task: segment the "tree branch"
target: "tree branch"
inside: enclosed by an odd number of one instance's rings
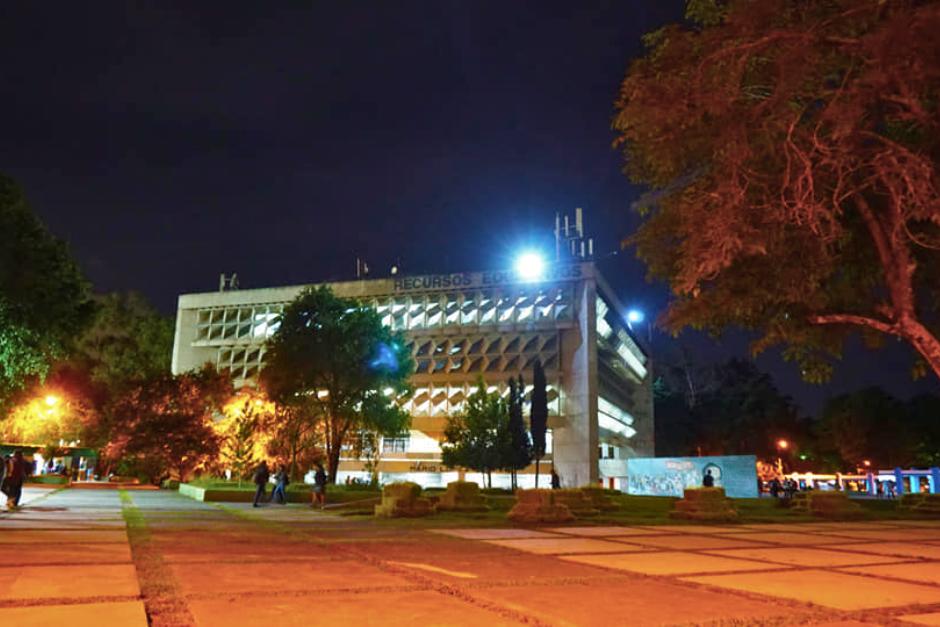
[[[851,314],[830,314],[826,315],[815,315],[809,316],[809,321],[813,324],[821,325],[844,324],[867,327],[871,328],[890,335],[899,335],[900,331],[896,325],[888,323],[869,317]]]

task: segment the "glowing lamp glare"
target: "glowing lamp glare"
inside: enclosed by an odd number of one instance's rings
[[[527,252],[520,255],[516,260],[515,265],[515,269],[520,278],[531,281],[540,279],[543,275],[545,270],[545,264],[544,260],[539,254],[532,252]]]

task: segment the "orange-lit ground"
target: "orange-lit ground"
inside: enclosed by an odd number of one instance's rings
[[[0,625],[146,625],[148,614],[153,625],[494,625],[828,624],[940,624],[940,522],[923,522],[657,527],[573,527],[549,529],[418,529],[396,522],[344,518],[295,506],[254,509],[240,505],[212,506],[164,492],[131,492],[123,508],[117,492],[70,490],[47,494],[29,490],[24,510],[0,516]]]

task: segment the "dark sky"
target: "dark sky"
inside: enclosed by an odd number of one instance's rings
[[[66,240],[98,291],[138,289],[169,314],[179,293],[216,289],[219,272],[238,272],[243,288],[352,277],[357,254],[384,270],[398,257],[409,274],[503,267],[514,249],[548,238],[555,212],[584,207],[587,227],[602,253],[612,251],[637,222],[628,209],[638,192],[620,173],[620,156],[610,148],[611,103],[630,58],[641,52],[640,35],[681,16],[683,0],[586,2],[376,1],[338,2],[94,2],[7,0],[0,7],[0,169],[18,179],[49,228]],[[914,386],[908,376],[910,353],[902,347],[874,353],[855,347],[829,387],[802,384],[794,367],[769,354],[757,362],[810,412],[829,395],[879,381],[901,396],[935,387],[933,379]],[[625,302],[655,313],[667,302],[665,287],[645,283],[643,266],[627,252],[598,262]],[[707,362],[747,353],[744,337],[734,332],[718,344],[693,334],[686,340],[694,356]],[[657,334],[656,350],[666,356],[675,349],[669,339]]]

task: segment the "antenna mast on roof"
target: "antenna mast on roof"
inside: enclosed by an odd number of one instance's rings
[[[229,290],[235,290],[239,288],[238,278],[236,272],[228,276],[224,273],[221,272],[219,282],[219,291],[222,292]]]
[[[584,238],[583,225],[583,213],[581,208],[575,208],[575,222],[571,223],[567,214],[562,216],[556,212],[554,236],[555,234],[556,261],[561,261],[566,258],[577,259],[589,259],[593,257],[593,238]]]

